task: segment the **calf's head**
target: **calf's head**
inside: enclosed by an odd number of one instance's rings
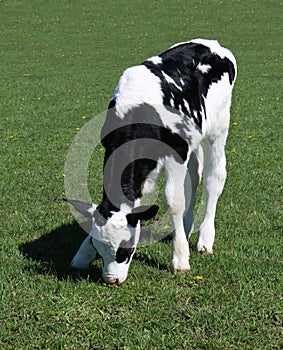
[[[80,213],[92,220],[92,226],[90,234],[90,243],[103,259],[103,265],[102,276],[106,283],[111,284],[121,284],[126,280],[130,263],[135,252],[140,236],[140,220],[149,220],[157,214],[158,206],[154,205],[150,206],[141,206],[128,211],[124,211],[120,210],[111,212],[111,216],[107,220],[102,217],[96,209],[98,205],[84,203],[78,201],[68,200]]]

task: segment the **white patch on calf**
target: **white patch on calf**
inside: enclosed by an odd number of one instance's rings
[[[182,91],[181,87],[177,85],[175,81],[169,76],[164,72],[162,70],[162,75],[163,75],[167,82],[172,84],[178,89],[181,91]]]
[[[197,67],[197,69],[203,73],[203,74],[208,73],[208,72],[211,68],[211,66],[207,64],[203,64],[199,63]]]
[[[155,64],[161,64],[162,62],[162,58],[159,56],[154,56],[146,60],[149,61],[150,61]]]
[[[116,102],[116,114],[119,118],[123,119],[129,110],[143,103],[147,103],[151,105],[163,104],[163,98],[160,83],[160,79],[155,75],[150,72],[150,70],[143,65],[142,65],[129,68],[124,72],[115,90]],[[119,94],[121,90],[123,93]]]
[[[222,134],[224,130],[228,130],[229,125],[230,103],[231,105],[232,90],[233,86],[230,85],[229,81],[229,77],[228,73],[224,73],[221,79],[216,83],[211,84],[207,94],[206,98],[204,99],[205,103],[207,119],[203,125],[203,130],[209,138],[214,138]]]

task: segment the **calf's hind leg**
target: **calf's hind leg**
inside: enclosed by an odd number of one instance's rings
[[[213,253],[213,247],[215,235],[215,227],[214,223],[216,211],[217,201],[223,190],[226,178],[226,159],[224,149],[227,133],[226,133],[212,142],[207,142],[205,150],[204,175],[204,189],[206,197],[206,209],[204,218],[201,224],[197,246],[197,250],[202,253]]]

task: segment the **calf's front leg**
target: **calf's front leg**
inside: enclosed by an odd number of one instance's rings
[[[81,245],[78,251],[74,257],[70,265],[74,268],[82,270],[87,269],[94,258],[95,258],[96,254],[96,250],[93,245],[91,239],[92,239],[90,235],[86,237],[86,238]]]
[[[166,165],[166,180],[165,191],[164,191],[166,203],[170,212],[173,225],[174,225],[175,231],[173,235],[172,250],[172,261],[171,265],[174,272],[182,271],[182,272],[190,270],[189,259],[189,247],[184,227],[183,218],[185,210],[185,199],[184,186],[187,170],[187,165],[178,163],[174,159],[170,159]]]

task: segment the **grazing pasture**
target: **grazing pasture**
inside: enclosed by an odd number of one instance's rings
[[[282,269],[283,255],[282,232],[282,26],[282,3],[278,1],[172,1],[59,1],[30,1],[10,0],[0,2],[1,45],[0,50],[0,114],[0,248],[0,349],[6,349],[229,349],[279,349],[283,348],[282,309]],[[86,272],[75,272],[68,265],[86,234],[75,222],[64,199],[65,162],[71,142],[83,126],[96,115],[105,110],[113,90],[123,70],[165,50],[172,44],[198,37],[216,39],[235,54],[238,65],[238,75],[233,96],[230,131],[226,148],[228,178],[217,209],[214,255],[204,257],[196,252],[197,231],[191,237],[191,272],[173,275],[170,271],[171,242],[170,237],[161,242],[139,248],[133,260],[127,281],[120,286],[106,286],[101,277],[101,260],[96,260]],[[94,203],[101,199],[103,153],[98,145],[91,158],[89,186]]]

